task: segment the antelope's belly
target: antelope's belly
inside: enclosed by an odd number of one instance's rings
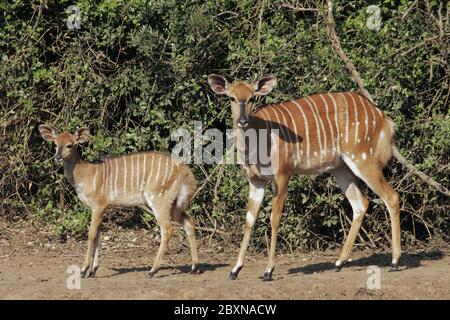
[[[143,195],[143,192],[129,192],[127,193],[119,194],[115,195],[115,194],[110,195],[108,201],[111,205],[118,206],[125,206],[127,207],[138,206],[146,204],[145,199]]]

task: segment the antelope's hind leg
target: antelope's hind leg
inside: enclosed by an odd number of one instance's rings
[[[161,240],[159,248],[155,259],[152,267],[149,273],[149,277],[153,277],[158,271],[160,267],[162,259],[168,247],[169,241],[172,235],[173,228],[170,219],[170,213],[171,209],[169,204],[161,197],[148,192],[144,192],[144,197],[148,205],[151,209],[155,217],[160,228],[161,236]]]
[[[199,273],[198,266],[199,261],[197,247],[197,243],[195,233],[195,227],[193,222],[191,218],[182,210],[174,205],[172,209],[172,219],[176,221],[182,225],[188,239],[189,244],[191,253],[192,262],[191,273],[195,274]]]
[[[386,180],[380,167],[375,163],[366,163],[363,165],[357,165],[349,159],[344,160],[355,174],[357,176],[367,184],[369,188],[373,190],[382,200],[385,204],[390,215],[392,234],[392,262],[391,271],[398,271],[398,262],[401,255],[401,245],[400,222],[400,215],[399,198],[398,194],[390,185]]]
[[[348,259],[353,247],[364,218],[366,212],[368,208],[368,200],[363,194],[358,186],[358,179],[346,165],[344,165],[339,168],[334,170],[332,173],[336,179],[340,188],[344,193],[352,208],[353,214],[352,224],[339,257],[335,264],[335,271],[340,271],[342,267]]]

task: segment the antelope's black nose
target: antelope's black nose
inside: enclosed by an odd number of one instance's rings
[[[247,126],[248,124],[248,123],[247,119],[243,118],[242,118],[240,119],[239,119],[237,124],[239,128],[240,127],[243,128]]]
[[[59,162],[60,161],[62,161],[62,156],[59,154],[58,153],[55,157],[55,160]]]

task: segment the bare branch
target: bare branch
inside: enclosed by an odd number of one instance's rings
[[[333,13],[333,7],[332,0],[327,0],[327,9],[328,13],[327,18],[327,34],[331,41],[334,50],[343,61],[348,69],[351,73],[353,78],[356,82],[361,92],[370,102],[374,103],[373,99],[369,93],[365,88],[361,77],[359,73],[354,65],[342,49],[339,38],[335,30],[335,23]]]

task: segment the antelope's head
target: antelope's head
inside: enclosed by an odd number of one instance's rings
[[[81,144],[87,141],[90,135],[89,128],[81,128],[77,129],[75,133],[66,132],[58,134],[56,129],[53,125],[41,124],[39,128],[40,133],[43,139],[47,141],[55,142],[56,146],[55,160],[59,162],[64,160],[65,161],[72,157],[76,149],[76,145]]]
[[[253,97],[265,95],[271,92],[277,81],[276,77],[270,76],[262,78],[252,84],[242,81],[236,81],[230,84],[223,76],[212,74],[208,76],[208,81],[212,90],[218,94],[225,94],[232,99],[231,103],[233,120],[239,128],[244,128],[248,126],[249,115],[252,108],[249,102]]]

